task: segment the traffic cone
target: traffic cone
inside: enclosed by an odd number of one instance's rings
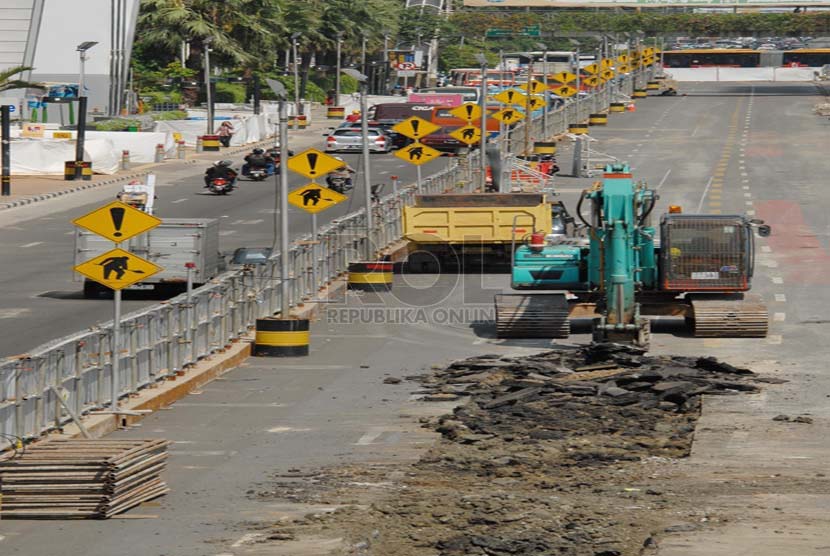
[[[636,107],[635,103],[632,102],[628,104],[626,108],[628,112],[636,112]]]

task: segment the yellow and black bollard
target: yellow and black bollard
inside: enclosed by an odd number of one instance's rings
[[[219,151],[221,145],[220,140],[218,135],[203,135],[202,138],[202,147],[203,151],[207,152],[214,151]]]
[[[557,142],[534,142],[533,147],[533,154],[540,155],[555,155],[557,151]]]
[[[609,111],[613,113],[615,112],[618,113],[622,113],[626,112],[625,103],[619,102],[614,102],[610,104]]]
[[[345,117],[345,107],[339,106],[329,106],[327,109],[327,119],[336,119],[343,120]]]
[[[76,167],[81,167],[81,180],[88,181],[92,179],[93,172],[92,167],[92,163],[88,161],[65,161],[65,170],[64,181],[74,181],[76,178]]]
[[[588,134],[588,124],[571,123],[568,127],[568,132],[575,135]]]
[[[644,89],[635,89],[632,94],[632,98],[637,99],[642,98],[646,98],[647,96],[647,91]]]
[[[368,291],[388,291],[392,289],[393,279],[393,267],[394,263],[390,261],[373,261],[369,262],[353,262],[348,265],[348,288],[353,290]]]
[[[309,332],[309,319],[291,319],[265,318],[256,320],[256,330],[253,354],[257,356],[279,357],[307,356],[309,352],[310,333]]]
[[[589,115],[589,126],[596,126],[607,125],[608,119],[607,114],[603,113],[595,113]]]
[[[649,91],[656,91],[660,89],[660,82],[658,81],[648,81],[646,86],[646,90]]]

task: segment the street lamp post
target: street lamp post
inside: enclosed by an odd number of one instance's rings
[[[548,84],[547,51],[547,45],[541,42],[536,44],[537,48],[541,48],[543,52],[542,69],[543,73],[544,99],[544,103],[542,117],[542,125],[543,135],[542,139],[546,141],[548,137],[548,116],[549,94]]]
[[[381,94],[386,95],[388,90],[389,74],[389,50],[388,52],[389,33],[384,31],[383,58],[383,64],[382,69],[383,79],[381,89]]]
[[[295,117],[300,114],[299,78],[298,53],[298,42],[297,40],[302,33],[296,32],[291,35],[294,65],[293,69],[294,77],[294,89]]]
[[[485,151],[486,147],[487,131],[486,127],[487,105],[487,71],[488,65],[486,57],[482,54],[476,54],[475,56],[481,67],[481,87],[479,103],[481,112],[480,129],[479,155],[480,159],[480,192],[484,193],[486,190],[486,172],[487,164]]]
[[[93,41],[87,41],[78,45],[76,49],[79,53],[80,60],[79,79],[78,102],[78,118],[76,148],[74,172],[75,181],[83,179],[83,170],[81,162],[83,162],[84,148],[86,125],[87,99],[84,88],[86,52],[99,42]]]
[[[580,123],[579,111],[581,84],[580,48],[580,42],[574,39],[568,39],[576,48],[575,53],[575,66],[576,84],[575,109],[576,117],[574,123]]]
[[[371,237],[373,224],[370,165],[367,106],[367,95],[368,77],[362,73],[350,68],[346,68],[341,71],[359,82],[360,86],[361,139],[362,147],[362,153],[363,175],[367,233],[365,251],[366,260],[373,260],[374,252]]]
[[[287,115],[286,104],[287,92],[284,85],[277,80],[267,79],[267,83],[274,93],[278,100],[279,130],[278,128],[280,161],[279,170],[275,175],[276,194],[278,198],[279,213],[280,257],[280,295],[281,299],[280,310],[280,318],[288,318],[290,308],[289,257],[288,188],[288,149]],[[274,238],[274,245],[278,241]]]
[[[367,76],[366,65],[366,55],[367,39],[366,35],[362,35],[361,50],[361,73]]]
[[[212,39],[211,37],[207,37],[203,40],[204,50],[204,65],[206,94],[207,114],[206,123],[206,134],[210,136],[213,132],[214,116],[210,68],[210,57],[209,59],[210,46]]]
[[[343,33],[339,30],[336,35],[336,63],[335,86],[335,91],[334,106],[339,106],[340,102],[341,78],[340,74],[341,72],[341,57],[342,39]]]

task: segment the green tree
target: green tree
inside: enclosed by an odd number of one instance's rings
[[[14,77],[24,72],[32,70],[33,68],[26,66],[16,66],[0,72],[0,92],[15,89],[35,88],[40,89],[45,89],[44,85],[36,82],[32,82],[17,78]]]

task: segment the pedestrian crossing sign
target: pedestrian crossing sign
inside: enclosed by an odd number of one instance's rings
[[[113,290],[120,290],[142,281],[164,269],[143,258],[122,249],[116,248],[74,267],[75,271],[94,281],[99,283]]]
[[[339,203],[348,199],[348,197],[331,189],[322,186],[315,183],[310,183],[292,191],[288,196],[288,202],[297,207],[309,213],[314,214],[321,212]]]

